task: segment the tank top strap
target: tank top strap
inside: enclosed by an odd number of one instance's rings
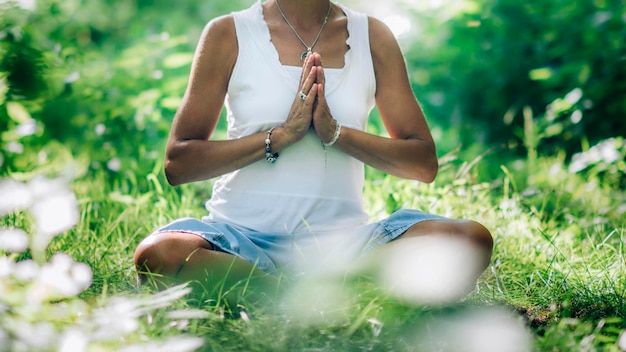
[[[371,66],[372,63],[370,47],[369,28],[369,20],[367,15],[350,9],[340,4],[336,4],[340,7],[347,17],[348,21],[348,30],[349,36],[347,40],[347,44],[350,48],[349,52],[353,61],[351,63],[360,65]]]

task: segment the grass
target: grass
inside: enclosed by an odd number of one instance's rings
[[[204,338],[204,350],[214,351],[448,351],[469,349],[472,341],[467,335],[480,336],[476,326],[484,326],[491,342],[505,350],[520,350],[527,330],[532,339],[525,350],[552,351],[619,351],[618,341],[626,326],[626,289],[624,191],[603,183],[600,175],[571,174],[560,157],[542,157],[536,161],[542,172],[524,176],[524,171],[503,167],[499,178],[481,183],[469,163],[445,163],[436,182],[429,185],[388,177],[369,177],[365,188],[366,204],[374,220],[402,207],[425,209],[445,216],[479,220],[491,230],[496,242],[492,263],[470,295],[456,304],[438,307],[416,306],[394,299],[367,280],[337,280],[296,285],[289,301],[259,306],[242,300],[238,306],[215,304],[221,298],[214,294],[212,300],[177,300],[171,305],[143,315],[140,326],[127,338],[131,341],[148,341],[183,333]],[[208,184],[188,185],[176,188],[168,187],[156,172],[142,178],[135,174],[113,175],[102,172],[76,178],[72,185],[80,205],[80,218],[77,225],[50,243],[49,252],[66,252],[78,261],[89,264],[94,274],[93,285],[80,296],[93,307],[112,297],[148,294],[149,288],[137,286],[132,260],[133,251],[140,240],[154,229],[178,217],[204,215],[203,202],[211,192]],[[3,219],[6,224],[26,223],[25,216],[13,215]],[[515,327],[504,332],[497,330],[508,324]]]

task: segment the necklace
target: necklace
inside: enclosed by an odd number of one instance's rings
[[[283,11],[280,5],[278,0],[276,0],[277,7],[281,16],[294,34],[306,49],[300,56],[301,60],[304,60],[308,54],[312,51],[313,48],[317,43],[323,30],[327,23],[331,8],[331,3],[329,0],[329,4],[327,12],[322,25],[313,42],[309,47],[298,33],[294,27],[288,20]]]

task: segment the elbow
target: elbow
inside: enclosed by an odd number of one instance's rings
[[[176,163],[169,158],[166,158],[164,165],[164,172],[167,180],[169,184],[173,186],[177,186],[185,183],[181,180],[181,176],[179,171],[177,170]]]
[[[435,146],[433,142],[431,151],[427,154],[429,155],[426,161],[425,165],[424,178],[422,182],[431,184],[435,180],[439,170],[439,164]]]
[[[438,173],[439,166],[438,163],[436,156],[433,161],[431,161],[422,173],[420,181],[426,183],[430,184],[431,183],[435,180]]]
[[[430,184],[434,181],[438,173],[439,167],[438,160],[434,152],[431,157],[428,158],[428,160],[423,160],[419,168],[415,174],[415,179],[421,182]]]

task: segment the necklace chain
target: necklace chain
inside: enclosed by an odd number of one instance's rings
[[[291,30],[306,49],[300,56],[301,60],[305,59],[309,52],[311,52],[314,47],[317,43],[323,30],[327,23],[331,8],[331,3],[329,0],[329,4],[327,12],[322,25],[313,42],[309,47],[299,34],[294,27],[289,21],[283,11],[280,5],[278,0],[276,0],[277,7],[281,16]]]

